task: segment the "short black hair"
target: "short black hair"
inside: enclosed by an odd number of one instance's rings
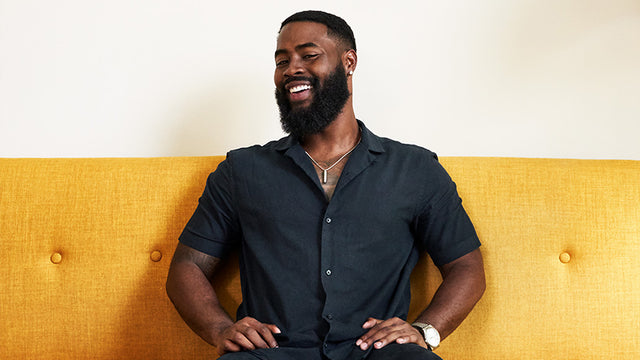
[[[309,10],[296,13],[290,16],[281,23],[280,32],[284,26],[292,22],[302,22],[306,21],[319,23],[328,27],[328,35],[336,38],[341,42],[349,49],[356,51],[356,44],[354,35],[352,30],[345,20],[335,15],[326,12],[314,10]]]

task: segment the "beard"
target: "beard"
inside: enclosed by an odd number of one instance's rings
[[[319,133],[335,120],[342,111],[346,103],[351,95],[348,88],[347,77],[340,63],[327,78],[322,86],[317,77],[295,77],[289,78],[281,88],[276,88],[275,93],[276,100],[279,107],[282,129],[287,133],[292,135],[298,139],[302,139],[306,136]],[[284,85],[292,81],[301,80],[310,81],[313,98],[311,103],[306,107],[296,109],[292,109],[291,104],[287,97],[288,91],[284,89]]]

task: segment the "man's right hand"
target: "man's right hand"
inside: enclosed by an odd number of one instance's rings
[[[236,352],[246,350],[251,350],[265,348],[277,348],[278,345],[273,334],[281,334],[280,330],[276,325],[262,323],[251,317],[246,317],[223,329],[215,337],[215,344],[220,355],[230,352]]]
[[[247,317],[242,319],[235,323],[221,306],[212,284],[214,275],[221,261],[220,259],[201,252],[179,243],[174,254],[167,279],[167,294],[186,323],[205,341],[215,346],[220,354],[262,348],[273,348],[278,346],[273,334],[278,334],[282,331],[275,325],[262,323],[253,318]]]

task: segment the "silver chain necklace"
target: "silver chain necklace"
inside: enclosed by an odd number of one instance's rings
[[[335,162],[333,164],[326,168],[324,168],[314,159],[311,156],[306,150],[305,153],[310,159],[314,164],[316,166],[322,171],[322,183],[326,185],[328,178],[328,171],[332,169],[334,167],[350,154],[350,153],[354,151],[356,147],[360,144],[361,140],[361,136],[360,135],[358,142],[347,152],[343,155]]]

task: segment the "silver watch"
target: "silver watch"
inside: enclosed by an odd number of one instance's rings
[[[423,337],[429,349],[432,350],[436,349],[440,343],[440,337],[439,333],[436,328],[429,324],[417,322],[415,322],[411,325],[415,328],[419,330]]]

